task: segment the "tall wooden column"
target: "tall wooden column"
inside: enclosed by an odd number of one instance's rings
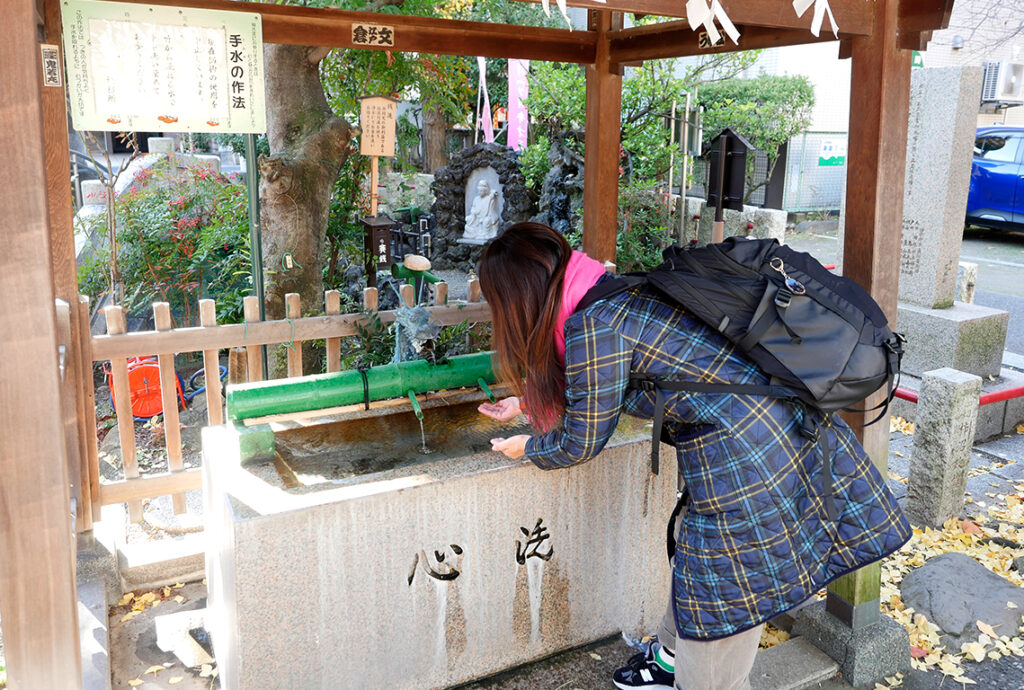
[[[852,57],[851,97],[843,264],[844,274],[854,279],[867,289],[884,310],[891,324],[895,324],[899,273],[906,144],[908,125],[911,52],[897,48],[897,0],[878,0],[874,5],[874,28],[872,36],[852,39],[844,47],[845,54]],[[875,564],[842,578],[828,589],[827,609],[855,629],[873,623],[879,615],[880,568]],[[867,428],[862,425],[874,417],[871,412],[859,412],[848,417],[868,453],[884,477],[887,469],[889,429],[885,419]],[[862,408],[875,406],[883,397],[879,394],[865,401]]]
[[[595,62],[586,67],[586,118],[583,223],[583,249],[589,256],[600,261],[615,261],[617,228],[618,190],[620,157],[621,103],[622,71],[620,66],[610,61],[607,31],[621,27],[621,14],[605,10],[592,10],[588,12],[590,30],[599,32]]]
[[[34,0],[7,0],[0,32],[0,61],[5,76],[0,81],[0,148],[6,155],[0,173],[0,236],[5,242],[0,257],[0,375],[0,555],[0,610],[9,686],[14,689],[57,688],[73,690],[82,687],[74,573],[74,557],[60,395],[54,298],[50,266],[50,250],[40,98],[41,69]]]
[[[94,503],[98,507],[98,473],[90,477],[88,442],[96,444],[95,429],[87,430],[83,426],[87,396],[84,385],[91,385],[91,363],[83,360],[82,349],[78,344],[83,336],[78,311],[80,307],[77,285],[77,269],[74,240],[72,194],[69,182],[68,137],[65,89],[62,78],[62,86],[41,86],[43,139],[47,142],[45,164],[54,296],[68,303],[70,308],[69,339],[65,364],[66,372],[61,388],[64,417],[64,427],[71,491],[77,502],[78,530],[83,531],[92,529]],[[45,43],[58,46],[63,53],[59,0],[45,0]]]

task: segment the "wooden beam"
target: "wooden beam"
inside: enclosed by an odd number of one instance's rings
[[[0,610],[8,684],[11,688],[82,688],[76,597],[74,552],[60,395],[54,293],[52,284],[40,87],[42,79],[36,21],[36,3],[32,0],[4,1],[4,20],[0,30],[0,61],[4,75],[0,82],[0,148],[4,153],[4,165],[0,170],[0,235],[5,243],[0,258],[0,321],[6,325],[0,332],[0,462]]]
[[[599,32],[595,63],[586,67],[586,121],[583,220],[583,249],[590,257],[600,261],[615,261],[618,224],[618,189],[620,160],[622,71],[620,66],[612,62],[607,32],[621,26],[621,16],[605,10],[590,10],[591,29]]]
[[[194,468],[181,471],[134,478],[100,485],[100,503],[104,505],[140,501],[144,499],[170,494],[180,494],[184,496],[183,492],[202,489],[202,479],[201,468]]]
[[[310,317],[292,321],[284,320],[204,327],[179,328],[164,332],[150,331],[129,333],[121,335],[102,335],[92,337],[92,360],[97,362],[143,355],[171,354],[237,347],[290,342],[348,336],[357,334],[356,324],[366,317],[359,314]],[[491,313],[488,303],[479,302],[470,304],[427,307],[432,324],[453,325],[466,321],[473,323],[491,321]],[[384,311],[377,313],[384,324],[394,320],[394,311]]]
[[[802,17],[798,17],[791,3],[780,0],[721,0],[721,5],[735,25],[753,25],[784,29],[810,29],[813,11],[809,10]],[[685,18],[685,0],[567,0],[568,6],[617,11],[626,13]],[[843,32],[860,35],[870,35],[872,27],[871,3],[864,0],[831,0],[830,5],[839,27]],[[538,2],[541,0],[523,0],[530,2]],[[825,26],[822,31],[830,30]]]
[[[368,12],[361,12],[256,3],[244,3],[231,0],[117,0],[130,3],[255,13],[262,15],[263,42],[272,43],[339,48],[351,48],[508,58],[516,58],[579,63],[590,63],[594,60],[596,37],[592,32],[498,24]],[[352,26],[357,23],[383,25],[394,27],[394,45],[372,47],[352,42]]]
[[[699,48],[697,35],[685,21],[676,21],[609,32],[610,50],[612,62],[622,64],[637,60],[657,59],[740,51],[832,41],[836,40],[832,33],[824,31],[817,38],[806,29],[777,29],[753,25],[737,27],[741,34],[738,46],[726,37],[724,43],[708,48]],[[849,38],[849,34],[841,33],[840,38]]]
[[[898,30],[901,37],[906,34],[928,32],[948,28],[953,6],[953,0],[900,0],[898,11]]]
[[[895,323],[901,246],[902,217],[907,134],[908,130],[911,52],[898,49],[898,0],[877,0],[873,5],[875,32],[871,37],[852,38],[848,43],[851,58],[851,94],[843,264],[844,275],[851,277],[868,290],[884,311],[891,323]],[[875,564],[839,579],[828,589],[827,608],[850,624],[858,621],[869,623],[875,616],[879,594],[880,572]],[[876,405],[885,393],[880,393],[870,397],[858,407],[859,411],[846,416],[873,461],[884,476],[887,464],[889,431],[885,424],[863,425],[868,419],[866,409]]]

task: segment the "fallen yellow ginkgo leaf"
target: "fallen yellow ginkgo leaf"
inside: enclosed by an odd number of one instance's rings
[[[158,665],[151,665],[147,670],[143,672],[144,675],[147,674],[157,675],[160,672],[166,670],[164,666]]]
[[[979,620],[976,623],[977,628],[984,634],[992,638],[999,638],[999,634],[995,632],[992,626],[986,623]]]

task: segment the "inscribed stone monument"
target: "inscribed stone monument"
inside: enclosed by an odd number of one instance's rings
[[[999,375],[1009,314],[998,310],[954,301],[970,173],[982,74],[981,67],[952,67],[937,69],[914,69],[912,73],[906,159],[897,327],[908,339],[902,364],[903,372],[917,377],[932,369],[948,367],[980,376]]]
[[[912,74],[905,177],[899,291],[899,301],[932,309],[942,309],[953,305],[973,153],[981,79],[980,67],[917,69]]]

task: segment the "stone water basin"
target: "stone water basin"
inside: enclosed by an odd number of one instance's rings
[[[208,621],[224,689],[421,689],[453,686],[621,631],[636,636],[654,632],[667,602],[669,574],[663,531],[675,500],[675,463],[665,462],[659,477],[649,473],[650,426],[626,417],[604,451],[589,464],[544,472],[525,459],[511,460],[490,450],[489,438],[531,432],[523,419],[502,425],[475,411],[483,395],[466,391],[423,399],[423,434],[429,453],[423,453],[419,422],[407,403],[342,415],[251,426],[229,425],[204,429],[204,492],[207,514]]]

